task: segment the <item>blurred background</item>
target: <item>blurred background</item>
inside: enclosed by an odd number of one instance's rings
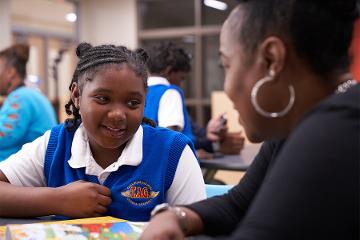
[[[27,84],[38,88],[50,98],[54,105],[58,107],[59,118],[62,122],[66,117],[63,110],[64,103],[68,98],[68,86],[71,80],[76,60],[74,49],[79,42],[86,41],[92,44],[112,43],[132,48],[141,47],[145,48],[158,41],[171,40],[187,50],[192,56],[192,72],[183,87],[186,95],[186,102],[190,115],[195,121],[204,126],[211,116],[211,96],[214,91],[223,91],[223,71],[219,66],[219,57],[218,50],[220,29],[223,21],[236,4],[235,0],[103,0],[0,0],[0,50],[14,43],[28,43],[31,47]],[[351,51],[355,53],[360,52],[360,34],[357,29],[354,39],[354,43]],[[356,54],[353,71],[360,79],[359,58],[360,54]]]

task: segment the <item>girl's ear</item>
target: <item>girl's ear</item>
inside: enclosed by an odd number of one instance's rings
[[[71,98],[75,106],[75,107],[79,109],[80,107],[80,91],[79,87],[77,83],[72,83],[71,88]]]

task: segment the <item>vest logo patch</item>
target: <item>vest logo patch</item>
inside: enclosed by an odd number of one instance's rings
[[[143,206],[149,204],[153,198],[157,197],[159,193],[159,191],[153,191],[151,186],[145,182],[141,181],[137,181],[132,183],[128,186],[126,191],[121,192],[121,195],[125,197],[131,203],[138,206]]]

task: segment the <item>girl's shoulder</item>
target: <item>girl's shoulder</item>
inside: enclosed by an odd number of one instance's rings
[[[155,140],[156,138],[159,139],[163,139],[167,140],[174,139],[182,139],[186,140],[187,138],[185,135],[180,132],[172,130],[167,128],[157,126],[155,127],[145,124],[140,125],[142,126],[143,130],[144,138],[152,139]]]

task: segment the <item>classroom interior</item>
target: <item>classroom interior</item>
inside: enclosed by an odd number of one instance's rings
[[[186,96],[186,105],[192,119],[204,127],[211,117],[227,111],[229,131],[238,131],[242,129],[237,120],[238,116],[231,103],[223,91],[223,83],[224,75],[223,71],[219,66],[219,55],[218,50],[221,25],[226,17],[236,4],[235,0],[209,1],[203,0],[103,0],[0,0],[0,23],[1,29],[0,50],[14,43],[28,43],[30,47],[30,58],[27,68],[28,73],[27,84],[40,90],[50,99],[57,111],[59,122],[65,121],[66,117],[64,106],[68,98],[68,87],[76,63],[75,48],[79,42],[85,41],[94,45],[108,43],[119,45],[124,45],[132,49],[139,47],[145,48],[159,41],[173,41],[192,55],[191,72],[182,87]],[[358,20],[351,50],[353,57],[352,71],[356,79],[360,79],[360,22]],[[241,179],[243,172],[237,171],[217,171],[216,177],[227,184],[234,185]],[[260,145],[247,142],[241,156],[247,159],[252,159],[256,153]]]

